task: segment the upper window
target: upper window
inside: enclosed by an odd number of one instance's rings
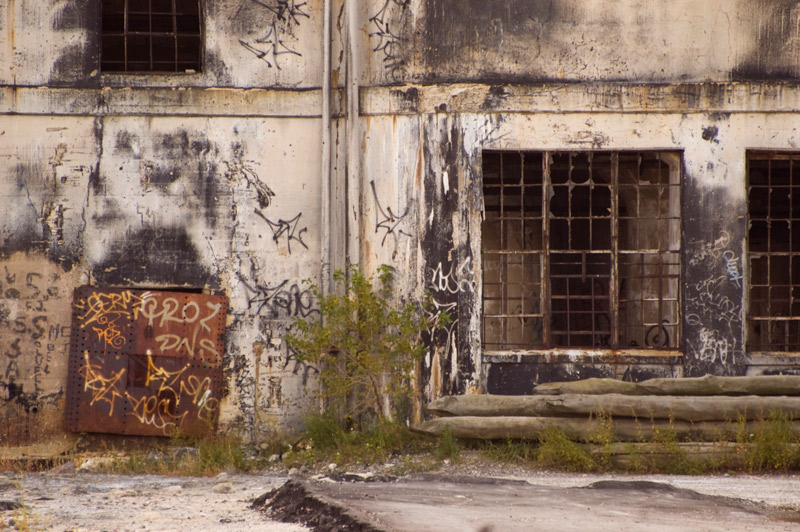
[[[680,155],[672,152],[594,152],[572,153],[527,152],[483,152],[483,183],[485,216],[482,231],[483,291],[482,336],[485,350],[569,347],[598,348],[676,348],[679,344],[680,217]]]
[[[748,157],[747,177],[749,232],[747,240],[749,273],[749,304],[747,316],[747,351],[800,351],[800,154],[750,153]]]
[[[201,28],[199,0],[102,0],[102,37],[101,70],[107,72],[199,72],[201,68]]]

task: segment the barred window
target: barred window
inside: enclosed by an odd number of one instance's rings
[[[199,0],[102,0],[102,33],[101,70],[107,72],[201,72],[201,13]]]
[[[482,227],[483,288],[482,335],[484,350],[498,350],[564,347],[601,348],[676,348],[679,344],[680,216],[681,154],[671,152],[499,152],[483,152],[484,221]]]
[[[747,164],[748,214],[749,228],[747,241],[749,274],[747,325],[747,351],[800,351],[800,153],[791,154],[769,153],[748,153]]]

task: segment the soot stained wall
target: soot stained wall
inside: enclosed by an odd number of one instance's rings
[[[658,5],[646,1],[558,0],[539,2],[487,0],[483,1],[425,0],[416,15],[414,38],[407,32],[392,42],[392,58],[403,57],[413,47],[414,65],[402,78],[430,82],[567,82],[590,81],[655,82],[795,79],[798,72],[796,58],[800,40],[797,21],[800,13],[796,2],[789,0],[729,1],[711,0],[699,8],[696,3],[682,0]],[[379,52],[375,59],[387,60]]]

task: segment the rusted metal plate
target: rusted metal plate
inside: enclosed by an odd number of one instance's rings
[[[80,287],[74,293],[67,402],[67,428],[73,431],[147,435],[167,435],[176,429],[186,435],[201,435],[215,428],[223,384],[222,363],[227,302],[223,296],[178,292]]]

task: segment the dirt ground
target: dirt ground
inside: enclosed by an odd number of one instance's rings
[[[374,530],[389,531],[455,530],[493,532],[504,530],[611,530],[617,532],[627,530],[800,531],[800,475],[645,476],[568,474],[537,471],[505,465],[488,464],[466,457],[457,464],[444,464],[436,472],[379,482],[348,482],[354,478],[300,472],[291,479],[297,482],[284,489],[282,507],[289,509],[282,518],[297,520],[308,504],[302,503],[302,490],[315,501],[317,521],[322,515],[330,526],[319,530]],[[97,531],[229,531],[233,530],[295,532],[313,528],[273,520],[262,510],[271,503],[267,493],[288,483],[287,473],[276,470],[253,475],[229,474],[206,478],[110,475],[79,471],[67,464],[49,472],[20,474],[0,473],[0,530]],[[354,519],[346,525],[329,520],[334,508],[341,508]],[[624,482],[601,490],[579,489],[608,480]],[[381,474],[385,468],[376,467],[359,474]],[[260,496],[258,508],[250,508]]]
[[[20,501],[24,506],[0,511],[0,530],[44,530],[57,532],[144,531],[199,531],[297,532],[310,530],[305,526],[277,522],[249,508],[254,498],[286,482],[286,478],[256,475],[226,475],[209,478],[110,475],[84,472],[7,474],[0,474],[0,501]]]

